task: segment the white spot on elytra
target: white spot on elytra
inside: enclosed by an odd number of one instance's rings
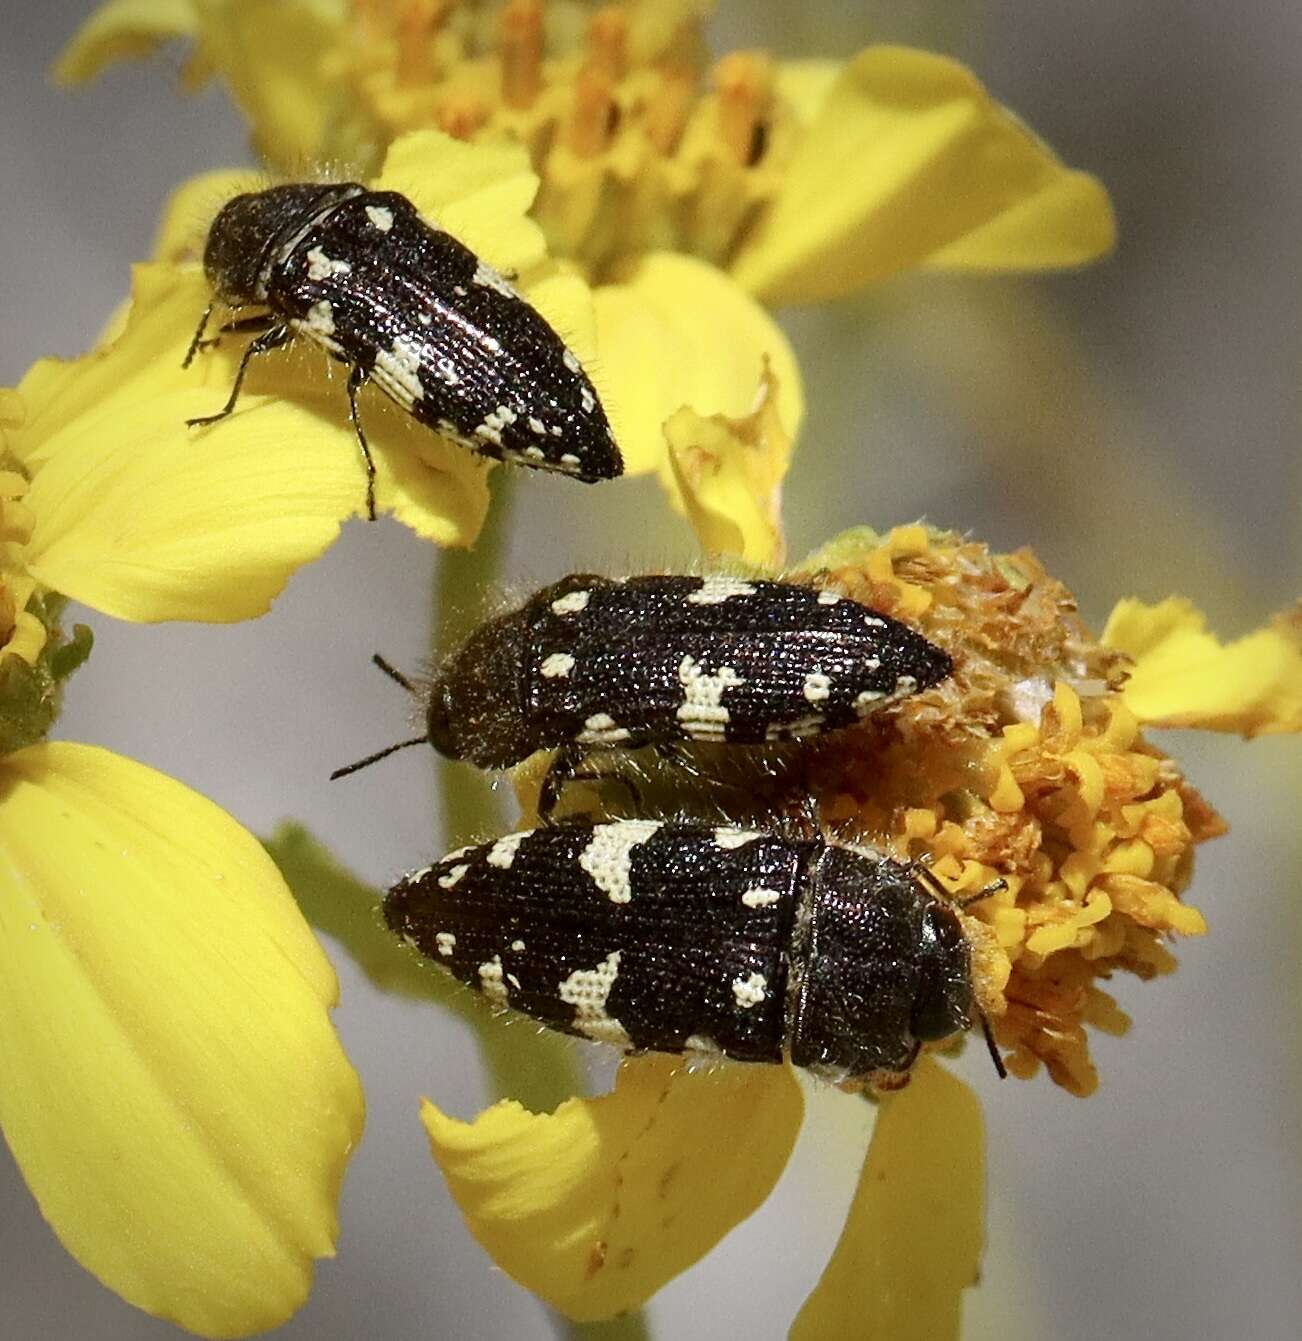
[[[308,334],[318,337],[330,336],[335,333],[332,304],[327,300],[323,299],[310,306],[301,324]]]
[[[453,291],[456,296],[464,297],[468,295],[468,290],[462,285],[458,284],[453,286]]]
[[[821,702],[829,698],[831,683],[830,678],[825,674],[815,671],[806,675],[803,687],[803,695],[808,702],[813,703]]]
[[[422,312],[418,314],[417,321],[424,327],[430,327],[432,324],[432,315],[426,312]]]
[[[508,1004],[508,991],[503,979],[503,968],[500,956],[494,955],[492,960],[478,965],[478,974],[482,993],[496,1004],[503,1005]]]
[[[568,676],[575,663],[575,658],[570,653],[558,652],[546,657],[541,664],[540,669],[541,675],[546,678],[563,678]]]
[[[570,592],[550,603],[552,611],[558,615],[568,615],[582,612],[588,605],[591,593],[587,589]]]
[[[512,866],[517,849],[528,835],[527,831],[507,835],[497,840],[492,846],[486,859],[489,865],[502,869],[508,869]]]
[[[393,227],[394,219],[392,211],[388,207],[368,205],[365,209],[365,213],[375,228],[382,232],[388,232]]]
[[[630,878],[632,849],[648,841],[662,826],[662,822],[655,820],[624,820],[594,826],[590,841],[579,856],[579,865],[614,904],[628,903],[632,897]]]
[[[474,431],[475,435],[500,447],[502,443],[500,431],[491,424],[486,421],[476,427]]]
[[[756,589],[752,584],[740,580],[718,576],[704,578],[701,587],[686,598],[688,603],[702,605],[719,604],[735,596],[745,596],[754,594]]]
[[[716,828],[714,832],[714,839],[716,846],[725,850],[738,848],[763,836],[761,832],[748,830],[731,828]]]
[[[349,262],[328,257],[319,246],[307,251],[306,258],[308,265],[308,278],[315,281],[322,281],[336,276],[350,273],[352,268]]]
[[[753,887],[745,892],[741,897],[741,901],[745,906],[756,909],[766,907],[778,902],[782,896],[778,891],[764,887]]]
[[[480,260],[471,281],[478,286],[491,288],[506,297],[515,298],[519,295],[505,278],[494,268]]]
[[[578,375],[582,370],[581,365],[573,353],[568,348],[563,351],[563,362],[565,367],[573,374]]]
[[[825,717],[820,713],[814,713],[788,722],[770,724],[766,729],[766,739],[770,741],[793,740],[820,733],[824,729]]]
[[[596,401],[594,397],[588,389],[585,387],[581,389],[581,407],[584,413],[589,414],[595,409]]]
[[[843,598],[839,593],[829,590],[823,590],[818,593],[817,602],[820,605],[829,606],[838,604]]]
[[[521,983],[518,977],[514,974],[508,972],[505,976],[507,981],[512,987],[518,991],[521,987]]]
[[[684,657],[679,667],[679,679],[685,690],[685,700],[677,710],[676,716],[690,735],[698,739],[722,740],[730,717],[729,710],[721,703],[725,689],[743,684],[743,679],[731,666],[721,666],[715,673],[708,673],[689,655]]]
[[[546,434],[546,426],[541,420],[534,416],[529,416],[527,420],[527,425],[530,431],[537,435],[542,436]]]
[[[580,743],[593,744],[614,744],[629,739],[630,733],[626,728],[620,727],[610,715],[605,713],[598,713],[586,718],[583,731],[579,732],[576,738]]]
[[[767,994],[767,981],[765,976],[757,972],[752,972],[746,979],[738,978],[733,980],[732,987],[733,993],[739,1007],[743,1009],[749,1009],[763,1002]]]
[[[456,935],[449,932],[438,932],[435,937],[438,952],[440,956],[449,957],[453,954],[456,943]]]
[[[495,337],[485,334],[480,337],[479,342],[484,349],[491,353],[499,353],[502,348],[501,343]]]
[[[571,467],[577,467],[580,463],[580,458],[576,455],[572,453],[565,453],[560,456],[560,461],[563,465]]]
[[[916,678],[908,675],[898,676],[891,697],[899,697],[915,693],[918,687]]]
[[[438,359],[435,365],[435,370],[440,380],[450,387],[456,386],[460,382],[460,377],[453,360],[446,355]]]
[[[526,948],[525,943],[522,939],[517,939],[511,942],[510,949],[515,952],[521,952]]]
[[[621,952],[617,950],[611,952],[595,969],[577,969],[559,984],[558,993],[561,1000],[575,1006],[574,1028],[591,1039],[623,1047],[630,1046],[630,1039],[620,1022],[607,1014],[608,999],[618,974]]]
[[[421,354],[421,346],[400,334],[395,339],[391,350],[377,350],[372,375],[381,388],[401,405],[410,406],[415,400],[423,398],[424,393],[418,376]]]
[[[689,1036],[684,1040],[683,1047],[684,1052],[712,1055],[716,1055],[721,1051],[716,1041],[708,1036],[699,1034],[694,1034]]]
[[[855,712],[862,717],[872,711],[876,705],[884,700],[886,695],[880,691],[870,690],[864,690],[856,696],[853,705]]]
[[[531,460],[541,460],[545,459],[545,452],[537,446],[532,445],[524,449],[523,456]]]
[[[467,864],[459,864],[452,867],[448,872],[437,879],[437,884],[445,890],[453,888],[461,879],[469,868]]]

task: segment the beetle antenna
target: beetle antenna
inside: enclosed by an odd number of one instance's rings
[[[998,878],[985,886],[955,901],[960,909],[965,909],[971,905],[995,894],[1002,892],[1008,888],[1008,882],[1002,878]]]
[[[983,1012],[979,1012],[981,1026],[992,1061],[1001,1080],[1007,1079],[1007,1070],[992,1032],[987,1015]]]
[[[411,694],[415,694],[419,692],[416,686],[401,672],[394,667],[376,652],[372,657],[372,662],[390,678]]]
[[[347,766],[337,769],[330,774],[330,780],[336,780],[360,770],[398,751],[414,745],[427,743],[428,736],[423,735],[387,747]]]

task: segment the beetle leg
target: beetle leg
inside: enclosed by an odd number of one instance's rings
[[[349,399],[350,415],[365,466],[367,479],[366,500],[368,520],[376,520],[375,501],[375,486],[376,470],[361,423],[358,409],[357,394],[360,389],[367,381],[369,373],[358,364],[354,364],[350,372],[347,387]]]
[[[215,302],[210,302],[203,312],[201,319],[187,350],[181,366],[183,370],[188,368],[198,350],[207,343],[204,339],[204,332],[214,310]]]
[[[271,351],[284,345],[293,337],[288,325],[278,324],[266,330],[249,343],[242,356],[228,401],[218,414],[188,419],[186,423],[191,427],[203,426],[219,421],[232,413],[237,402],[247,367],[252,358],[259,354]]]

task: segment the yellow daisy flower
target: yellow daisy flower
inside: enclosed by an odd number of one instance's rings
[[[702,21],[715,6],[707,0],[632,0],[598,6],[555,0],[510,0],[506,5],[418,0],[289,0],[272,8],[254,0],[108,0],[72,40],[55,67],[63,83],[87,81],[111,63],[180,37],[190,43],[189,83],[217,74],[251,123],[256,149],[286,173],[323,160],[377,166],[388,143],[407,130],[435,126],[461,138],[524,144],[544,184],[534,211],[555,254],[576,259],[602,281],[649,253],[672,251],[692,254],[728,271],[766,302],[810,301],[840,295],[904,269],[1034,270],[1082,264],[1110,250],[1115,226],[1106,193],[1094,178],[1067,168],[956,61],[893,45],[869,47],[848,61],[777,62],[762,51],[727,53],[708,70]]]
[[[200,431],[185,422],[219,410],[230,389],[245,341],[234,337],[182,367],[211,290],[195,258],[203,243],[202,221],[235,193],[262,185],[248,171],[207,173],[179,187],[165,213],[152,261],[136,267],[130,306],[114,320],[105,344],[80,359],[39,361],[20,384],[30,414],[13,447],[20,456],[48,464],[33,485],[38,525],[29,557],[33,573],[46,585],[128,619],[242,619],[263,612],[296,568],[320,555],[337,536],[341,521],[364,510],[365,480],[342,384],[331,361],[309,347],[252,361],[235,414]],[[405,136],[391,147],[374,188],[400,191],[497,268],[517,275],[521,289],[593,371],[631,474],[667,467],[661,424],[688,399],[702,409],[753,401],[761,367],[770,360],[787,387],[783,419],[788,443],[801,417],[798,370],[787,343],[765,311],[706,265],[686,257],[660,257],[635,284],[608,287],[596,312],[585,282],[548,260],[541,231],[525,214],[539,185],[519,147],[469,146],[431,130]],[[362,401],[377,470],[376,505],[440,546],[472,544],[487,514],[490,463],[416,422],[378,393]],[[712,305],[717,323],[707,333],[662,299],[658,286],[686,272]],[[124,501],[145,492],[161,501],[130,530],[117,523]],[[706,347],[721,338],[729,356],[711,358]]]
[[[148,767],[94,746],[43,739],[56,714],[62,681],[90,649],[86,629],[65,643],[55,621],[61,602],[43,581],[46,566],[72,573],[76,554],[95,554],[96,539],[82,547],[74,519],[56,514],[67,487],[51,490],[46,474],[66,472],[65,449],[88,471],[95,459],[63,443],[57,455],[25,419],[21,396],[0,392],[0,1127],[46,1219],[76,1260],[129,1302],[207,1337],[240,1336],[278,1325],[306,1299],[316,1258],[334,1255],[340,1182],[364,1121],[361,1088],[328,1020],[338,992],[333,970],[305,924],[283,880],[256,840],[213,803]],[[95,514],[100,532],[128,534],[152,515],[138,492]],[[166,617],[170,598],[143,564],[141,590],[128,601],[139,619]],[[192,617],[226,617],[229,608],[214,585],[188,605]],[[128,593],[129,571],[72,585]]]
[[[1003,879],[1007,888],[965,908],[977,993],[1014,1076],[1031,1077],[1043,1064],[1052,1081],[1083,1097],[1097,1086],[1085,1027],[1123,1033],[1129,1022],[1098,983],[1120,970],[1151,978],[1175,967],[1165,939],[1205,932],[1205,921],[1180,897],[1191,879],[1193,848],[1226,827],[1170,759],[1140,735],[1145,722],[1297,731],[1302,662],[1296,630],[1286,624],[1254,635],[1250,657],[1200,634],[1193,676],[1217,687],[1210,723],[1199,714],[1207,692],[1173,678],[1161,693],[1170,610],[1123,601],[1105,639],[1096,641],[1075,614],[1072,596],[1028,552],[998,556],[979,543],[914,524],[880,537],[863,527],[830,543],[794,570],[794,576],[835,588],[913,624],[956,656],[952,679],[905,702],[895,715],[820,746],[811,777],[824,819],[903,859],[928,857],[933,873],[958,897]],[[725,1067],[702,1073],[678,1058],[653,1056],[624,1062],[613,1094],[537,1114],[507,1100],[462,1123],[426,1100],[422,1114],[436,1159],[474,1236],[507,1272],[573,1319],[601,1319],[638,1306],[763,1201],[784,1167],[802,1117],[799,1090],[789,1068]],[[976,1279],[982,1239],[982,1137],[976,1100],[933,1062],[922,1066],[907,1089],[884,1098],[854,1207],[833,1258],[795,1325],[795,1335],[956,1336],[961,1290]],[[732,450],[750,451],[741,431]]]
[[[963,908],[978,996],[1013,1075],[1028,1079],[1043,1066],[1053,1082],[1082,1097],[1097,1086],[1085,1028],[1123,1033],[1130,1023],[1098,983],[1121,970],[1149,979],[1175,967],[1166,939],[1205,932],[1203,917],[1181,899],[1193,873],[1193,848],[1226,827],[1168,756],[1142,737],[1143,726],[1174,724],[1251,732],[1301,731],[1302,643],[1293,618],[1222,648],[1187,602],[1120,602],[1101,640],[1087,630],[1068,591],[1027,550],[1003,556],[958,535],[912,524],[880,537],[866,527],[844,534],[789,572],[907,620],[956,657],[952,678],[904,702],[896,713],[819,745],[810,778],[825,821],[903,859],[927,858],[936,877],[959,898],[1003,880],[1005,888]],[[434,1154],[471,1231],[502,1269],[571,1318],[595,1321],[639,1306],[762,1203],[784,1168],[802,1119],[801,1091],[790,1068],[724,1066],[703,1072],[678,1057],[648,1056],[623,1062],[612,1094],[535,1113],[508,1099],[465,1123],[426,1100],[421,1111]],[[978,1277],[984,1211],[982,1122],[974,1097],[932,1059],[924,1059],[906,1089],[881,1097],[871,1148],[840,1243],[791,1332],[799,1338],[860,1333],[922,1338],[957,1337],[961,1292]],[[771,493],[755,458],[767,413],[763,405],[740,423],[683,414],[672,428],[687,505],[711,548],[771,564],[780,552]],[[708,469],[693,457],[707,443]]]

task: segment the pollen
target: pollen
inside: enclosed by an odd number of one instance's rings
[[[707,64],[702,15],[685,5],[676,25],[650,4],[629,0],[595,7],[583,22],[551,12],[543,0],[510,0],[499,8],[460,0],[352,0],[352,23],[342,25],[327,67],[361,99],[368,121],[385,141],[431,125],[461,139],[512,140],[528,148],[543,184],[535,213],[554,250],[584,263],[596,279],[650,246],[692,253],[726,266],[778,190],[800,126],[780,94],[776,63],[766,51],[737,51]]]
[[[974,981],[1011,1073],[1027,1079],[1043,1068],[1055,1083],[1082,1097],[1098,1086],[1087,1030],[1124,1034],[1130,1021],[1100,984],[1122,970],[1147,980],[1175,969],[1168,938],[1205,934],[1205,920],[1181,898],[1192,876],[1194,848],[1227,827],[1168,757],[1144,739],[1123,695],[1128,659],[1100,644],[1076,613],[1075,598],[1026,550],[1004,556],[956,535],[909,525],[882,537],[859,531],[832,543],[810,561],[810,575],[889,615],[911,622],[955,658],[954,674],[831,744],[817,792],[825,818],[852,826],[902,859],[927,857],[931,872],[960,902],[1002,878],[1006,887],[964,907],[960,915],[974,949]]]

